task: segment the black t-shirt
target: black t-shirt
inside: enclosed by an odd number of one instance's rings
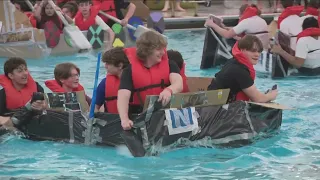
[[[122,9],[127,9],[130,4],[130,2],[126,2],[123,0],[114,0],[116,12],[117,18],[121,20],[125,17],[124,16],[122,12]],[[110,28],[112,28],[113,24],[115,24],[115,22],[111,20],[107,20],[109,21],[107,23]]]
[[[251,87],[254,83],[250,75],[250,73],[248,69],[245,65],[241,64],[235,60],[232,60],[229,62],[216,74],[208,88],[208,90],[225,89],[230,89],[229,100],[233,101],[236,94],[244,89]]]
[[[123,70],[120,83],[119,89],[126,89],[131,91],[132,92],[134,88],[133,89],[132,73],[132,69],[131,64]],[[170,74],[171,73],[180,73],[180,69],[179,68],[176,64],[176,63],[169,61]]]
[[[6,107],[6,95],[5,91],[1,85],[0,88],[0,116],[4,116],[5,114],[10,112]],[[36,82],[37,86],[37,92],[41,92],[44,93],[44,89]]]

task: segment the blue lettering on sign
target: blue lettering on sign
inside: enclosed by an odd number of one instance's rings
[[[172,123],[172,127],[173,129],[182,127],[189,126],[194,124],[193,119],[191,108],[189,107],[190,108],[185,108],[177,110],[169,110],[170,114],[170,116]]]

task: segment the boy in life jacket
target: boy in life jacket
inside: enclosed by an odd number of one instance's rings
[[[34,93],[39,92],[43,93],[44,91],[42,87],[38,83],[34,81],[30,74],[28,70],[27,65],[25,60],[21,58],[10,58],[5,62],[4,67],[4,74],[0,75],[0,125],[7,126],[14,126],[18,127],[23,124],[23,120],[31,116],[34,110],[44,110],[46,106],[44,101],[39,100],[39,101],[30,102]],[[26,117],[21,119],[21,115]]]
[[[280,45],[274,45],[271,51],[279,55],[290,64],[297,68],[298,68],[299,72],[305,75],[319,75],[320,73],[320,31],[318,20],[311,16],[307,18],[303,21],[302,27],[303,31],[297,35],[297,43],[296,47],[295,56],[293,56],[282,49]]]
[[[212,28],[219,34],[223,37],[228,39],[229,38],[234,38],[238,40],[242,37],[247,34],[250,34],[255,35],[262,41],[264,49],[268,49],[269,47],[269,41],[268,26],[265,20],[260,17],[261,13],[261,12],[257,7],[256,5],[252,4],[250,5],[246,4],[241,6],[239,10],[240,12],[239,20],[238,24],[234,27],[230,28],[230,27],[225,28],[221,27],[213,22],[209,17],[206,21],[205,25]],[[238,36],[240,37],[235,37]]]
[[[54,70],[54,75],[55,79],[53,80],[46,80],[45,83],[46,87],[50,89],[53,92],[57,93],[62,92],[60,93],[67,92],[71,92],[84,91],[84,90],[83,86],[79,83],[80,71],[80,70],[75,64],[71,63],[59,63],[61,64],[57,64]],[[86,95],[86,100],[89,105],[91,102],[91,98]]]
[[[172,61],[176,63],[180,70],[180,74],[183,80],[183,90],[182,92],[184,93],[189,92],[189,88],[187,82],[187,77],[185,73],[185,64],[182,56],[180,52],[172,50],[168,50],[167,52],[169,60],[170,61]]]
[[[102,61],[105,63],[105,67],[107,71],[107,73],[106,78],[103,79],[98,86],[97,91],[96,102],[95,107],[95,111],[99,111],[102,105],[105,104],[104,108],[105,112],[112,113],[118,113],[117,106],[117,99],[118,91],[120,83],[121,76],[124,68],[126,68],[129,64],[130,63],[122,47],[117,47],[105,52],[102,57]]]
[[[230,89],[229,97],[228,102],[230,103],[236,101],[248,101],[250,100],[254,102],[264,103],[275,99],[277,95],[277,90],[270,90],[267,94],[260,92],[257,88],[254,83],[256,75],[255,70],[253,66],[258,63],[259,57],[263,49],[262,43],[256,36],[250,35],[245,35],[243,38],[236,42],[236,43],[232,49],[232,54],[234,57],[234,59],[230,61],[217,73],[208,87],[208,90],[226,89]]]
[[[167,105],[170,101],[172,94],[180,93],[183,89],[183,83],[179,68],[177,66],[174,62],[168,60],[167,51],[166,52],[167,43],[166,39],[159,33],[152,30],[145,32],[136,40],[136,48],[127,48],[124,50],[130,62],[127,68],[124,69],[122,73],[118,95],[117,106],[121,121],[121,124],[124,130],[129,130],[133,125],[133,121],[130,120],[128,115],[129,105],[134,106],[139,109],[143,109],[144,103],[147,95],[159,95],[158,102],[162,102],[163,106]]]
[[[43,0],[37,9],[35,9],[34,15],[37,20],[37,28],[40,29],[44,29],[44,27],[45,23],[50,22],[48,21],[53,22],[60,31],[61,34],[63,31],[64,25],[56,13],[54,7],[50,6],[52,5],[48,3],[48,0]],[[69,17],[62,13],[69,24],[73,24],[73,20]],[[56,6],[56,10],[61,11],[61,9]]]
[[[295,51],[296,47],[297,36],[302,30],[301,24],[302,24],[301,20],[300,15],[304,9],[304,6],[295,6],[293,0],[285,0],[281,1],[283,7],[285,8],[278,18],[278,29],[283,33],[290,36],[290,46],[293,51]]]
[[[134,4],[124,0],[93,0],[93,5],[97,7],[100,10],[121,20],[121,24],[122,26],[126,26],[127,25],[129,20],[134,14],[136,7]],[[115,22],[102,15],[100,15],[101,19],[102,18],[111,28]],[[128,10],[125,16],[123,14],[121,10],[123,9],[128,9]]]
[[[108,49],[112,48],[112,44],[114,40],[115,36],[115,34],[109,26],[98,16],[99,10],[97,7],[93,6],[92,5],[91,0],[78,0],[78,6],[79,10],[75,17],[75,24],[78,26],[81,31],[85,31],[89,29],[91,25],[99,25],[103,30],[108,32],[109,36],[109,37],[108,41],[105,41],[106,44],[107,42],[109,43],[105,45],[107,48]]]

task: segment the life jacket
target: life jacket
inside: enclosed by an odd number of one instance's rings
[[[46,80],[45,83],[46,87],[47,87],[53,92],[57,93],[62,92],[66,92],[66,90],[64,90],[62,86],[55,80]],[[80,84],[79,83],[78,87],[73,89],[72,92],[83,91],[84,91],[84,89],[82,85]]]
[[[75,17],[75,23],[79,28],[82,31],[88,30],[90,26],[95,25],[96,23],[95,19],[99,12],[99,11],[96,7],[92,6],[90,9],[90,15],[88,19],[86,20],[84,20],[84,18],[81,12],[79,10],[77,13]]]
[[[280,25],[283,20],[288,17],[292,15],[296,15],[299,16],[304,9],[304,6],[290,6],[292,7],[287,7],[280,15],[278,18],[278,29],[280,29]]]
[[[256,7],[252,7],[250,6],[246,8],[238,22],[239,23],[244,20],[255,16],[258,16],[258,9]],[[267,33],[269,32],[267,31],[260,31],[262,32],[250,33],[254,35],[260,34]],[[237,36],[241,37],[244,37],[246,34],[245,32],[239,35]]]
[[[4,75],[0,75],[0,85],[4,88],[6,96],[6,108],[9,110],[14,110],[22,107],[25,106],[28,101],[30,101],[34,92],[37,92],[37,85],[36,83],[31,76],[30,74],[28,77],[28,81],[24,88],[19,91],[14,87],[11,80]]]
[[[320,27],[320,22],[318,9],[312,7],[308,7],[306,11],[306,14],[304,15],[308,15],[317,16],[318,18],[318,23]]]
[[[185,64],[184,62],[180,71],[180,74],[182,78],[183,82],[183,89],[182,93],[190,92],[189,91],[189,90],[187,82],[187,78],[185,74]]]
[[[60,34],[64,32],[63,31],[64,25],[60,19],[57,15],[53,15],[55,16],[47,17],[42,17],[40,22],[39,23],[39,27],[40,25],[39,29],[44,29],[45,24],[50,21],[52,21],[56,26],[59,30]]]
[[[252,64],[251,64],[247,58],[239,48],[238,45],[238,40],[233,47],[232,49],[232,53],[235,59],[235,60],[244,65],[247,67],[250,73],[250,76],[254,82],[256,74],[256,73],[254,68]],[[248,101],[250,100],[248,96],[242,91],[239,91],[236,96],[236,100],[238,101],[242,100],[243,101]]]
[[[297,43],[299,39],[303,37],[314,36],[320,36],[320,28],[308,28],[304,30],[298,34],[297,39]]]
[[[93,5],[100,10],[112,16],[117,18],[115,2],[114,1],[116,0],[93,0]],[[106,22],[108,21],[108,18],[102,15],[98,15]]]
[[[147,95],[159,95],[166,87],[170,85],[169,76],[170,73],[169,62],[166,49],[164,50],[164,54],[161,59],[161,62],[155,65],[148,69],[143,64],[141,60],[137,57],[136,52],[136,48],[125,48],[124,51],[128,58],[131,64],[132,70],[132,78],[134,90],[132,102],[131,105],[143,105],[145,101]]]
[[[38,27],[37,26],[37,20],[34,15],[33,13],[29,15],[30,16],[26,15],[28,16],[31,23],[34,28]],[[29,12],[28,11],[28,13],[29,13]]]
[[[113,113],[117,114],[118,113],[117,104],[117,95],[120,83],[120,79],[116,76],[108,74],[107,73],[105,88],[105,95],[106,105],[108,113]]]

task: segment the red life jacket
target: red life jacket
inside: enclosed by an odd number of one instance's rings
[[[112,16],[117,18],[116,9],[115,3],[114,0],[93,0],[93,5],[100,10]],[[102,15],[98,15],[106,22],[108,21],[108,18]]]
[[[254,82],[255,79],[255,77],[256,73],[255,70],[253,66],[249,61],[247,58],[239,48],[238,45],[238,40],[235,45],[234,45],[232,49],[232,53],[235,59],[240,63],[246,66],[248,69],[250,73],[250,76]],[[236,98],[237,101],[243,100],[244,101],[248,101],[250,100],[248,96],[242,91],[241,91],[237,93]]]
[[[165,53],[162,57],[161,62],[148,69],[143,64],[139,59],[136,54],[136,48],[126,48],[124,50],[131,64],[132,70],[132,78],[134,90],[132,105],[143,105],[145,101],[147,95],[159,95],[162,91],[164,89],[170,84],[169,78],[170,70],[169,66],[169,62],[166,49],[164,49],[164,53]]]
[[[304,30],[298,34],[297,39],[297,43],[299,39],[303,37],[314,36],[320,36],[320,28],[308,28]]]
[[[120,79],[116,76],[108,74],[107,73],[105,88],[105,93],[106,105],[108,113],[113,113],[117,114],[118,113],[117,104],[117,96],[120,83]]]
[[[98,14],[99,10],[96,7],[92,6],[90,10],[90,15],[88,19],[84,21],[84,18],[81,12],[79,10],[77,13],[75,17],[75,23],[79,28],[82,31],[88,30],[90,26],[95,25],[96,23],[95,19]]]
[[[57,93],[62,92],[62,93],[67,91],[65,90],[64,90],[62,86],[55,80],[46,80],[45,83],[46,87],[47,87],[53,92]],[[78,87],[73,89],[72,92],[83,91],[84,91],[84,89],[82,85],[80,84],[79,83]]]
[[[299,16],[304,9],[304,6],[290,6],[292,7],[287,7],[280,15],[278,18],[278,29],[280,29],[280,25],[283,20],[288,17],[292,15],[297,15]]]
[[[190,92],[189,91],[189,90],[187,82],[187,78],[185,74],[185,64],[184,62],[180,71],[180,75],[182,76],[183,84],[183,89],[182,93]]]
[[[238,23],[239,23],[244,20],[254,16],[257,16],[258,14],[258,9],[256,7],[252,7],[250,6],[246,8],[241,17],[242,18],[240,18]],[[243,33],[237,36],[243,37],[247,34],[245,33]]]
[[[306,11],[306,14],[304,15],[308,15],[317,16],[318,18],[318,23],[320,27],[320,21],[318,9],[312,7],[308,7]]]
[[[31,23],[34,28],[38,27],[37,26],[37,20],[33,14],[29,15],[31,16],[28,16]]]
[[[24,88],[19,91],[14,87],[11,80],[4,75],[0,75],[0,85],[4,88],[6,96],[6,107],[8,110],[12,110],[20,108],[24,106],[29,101],[30,101],[34,92],[37,92],[37,87],[36,83],[31,76],[30,74],[28,77],[28,82],[25,86]]]

